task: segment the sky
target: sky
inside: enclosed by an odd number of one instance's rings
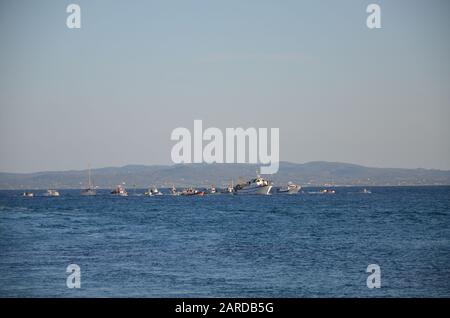
[[[0,171],[11,172],[82,169],[133,164],[171,164],[171,150],[175,142],[170,140],[171,131],[179,126],[193,129],[194,119],[202,119],[204,127],[280,128],[280,160],[302,163],[315,160],[346,162],[378,167],[429,168],[450,170],[450,40],[450,2],[446,0],[351,1],[299,0],[164,0],[153,1],[95,0],[49,1],[0,0]],[[81,29],[68,29],[66,8],[71,2],[81,6]],[[366,8],[372,2],[381,6],[381,29],[368,29]]]

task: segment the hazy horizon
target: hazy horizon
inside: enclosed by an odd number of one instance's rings
[[[450,149],[448,139],[450,135],[450,44],[448,40],[450,3],[444,0],[424,1],[286,1],[264,0],[198,1],[92,1],[21,0],[0,2],[0,172],[23,172],[84,170],[88,167],[118,167],[130,164],[171,165],[170,151],[175,142],[170,141],[171,131],[179,126],[192,129],[194,119],[202,119],[205,127],[280,128],[280,161],[303,163],[314,161],[341,162],[381,168],[418,168],[450,170]],[[378,2],[382,11],[382,29],[369,30],[366,25],[366,6]],[[81,30],[66,28],[66,8],[71,2],[81,6]]]

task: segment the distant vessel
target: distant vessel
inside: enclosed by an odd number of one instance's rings
[[[370,194],[373,193],[369,190],[365,188],[362,190],[362,193],[366,194]]]
[[[57,190],[53,189],[48,189],[46,193],[45,192],[44,196],[51,196],[53,197],[60,196],[60,194]]]
[[[200,191],[195,189],[191,187],[190,188],[184,189],[181,193],[181,195],[190,196],[194,196],[192,195],[198,196],[202,196],[206,193],[204,191]]]
[[[278,192],[281,193],[291,194],[295,194],[299,192],[301,188],[302,187],[291,182],[288,182],[287,187],[279,189]]]
[[[229,186],[225,189],[225,193],[228,193],[233,194],[234,192],[234,188],[233,186]]]
[[[209,194],[216,194],[217,192],[216,188],[214,186],[210,186],[212,187],[209,189]]]
[[[324,194],[335,194],[336,192],[335,190],[325,189],[321,190],[320,189],[319,193]]]
[[[164,195],[155,187],[154,187],[150,189],[143,194],[149,196]]]
[[[163,193],[159,191],[156,187],[155,187],[151,189],[150,192],[152,195],[163,195]]]
[[[91,171],[89,167],[88,172],[88,186],[87,188],[82,190],[81,193],[81,195],[86,196],[94,196],[96,195],[96,191],[94,187],[92,182],[91,181]]]
[[[172,186],[171,191],[170,189],[170,194],[173,195],[180,195],[180,194],[175,187],[176,186]]]
[[[258,177],[247,182],[241,183],[235,186],[234,190],[236,194],[251,194],[266,195],[270,194],[271,188],[272,190],[272,186],[271,182],[259,176]]]
[[[111,191],[111,194],[121,196],[128,196],[128,194],[124,187],[122,185],[118,185],[116,188]]]
[[[228,185],[223,191],[223,193],[228,194],[234,194],[234,192],[233,179],[231,182],[231,186],[229,183]]]
[[[24,192],[22,195],[22,196],[27,197],[34,197],[34,193],[30,192]]]

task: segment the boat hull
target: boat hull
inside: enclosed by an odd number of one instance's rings
[[[297,194],[300,190],[302,188],[298,187],[293,188],[287,189],[282,189],[278,190],[278,193],[285,194]]]
[[[235,194],[240,195],[269,195],[272,188],[272,185],[266,185],[268,186],[249,187],[245,187],[240,189],[236,189],[235,192]]]
[[[85,189],[87,190],[83,190],[81,193],[82,196],[94,196],[96,195],[96,191],[91,189]]]

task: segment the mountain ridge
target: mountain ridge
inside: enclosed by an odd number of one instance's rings
[[[450,171],[446,170],[417,168],[417,169],[368,167],[351,163],[316,161],[304,163],[296,163],[281,161],[278,174],[265,176],[278,185],[283,185],[290,181],[306,186],[373,186],[428,185],[450,185]],[[225,186],[233,181],[235,184],[240,176],[245,179],[254,177],[259,169],[260,164],[210,164],[201,163],[197,164],[151,165],[140,165],[132,164],[119,167],[107,167],[91,169],[93,181],[99,188],[110,188],[123,182],[128,186],[144,187],[154,186],[170,186],[174,185],[178,187],[189,186],[209,186],[213,184],[218,187]],[[87,182],[87,169],[83,170],[51,171],[44,171],[29,173],[20,173],[0,172],[0,189],[10,189],[83,188]]]

